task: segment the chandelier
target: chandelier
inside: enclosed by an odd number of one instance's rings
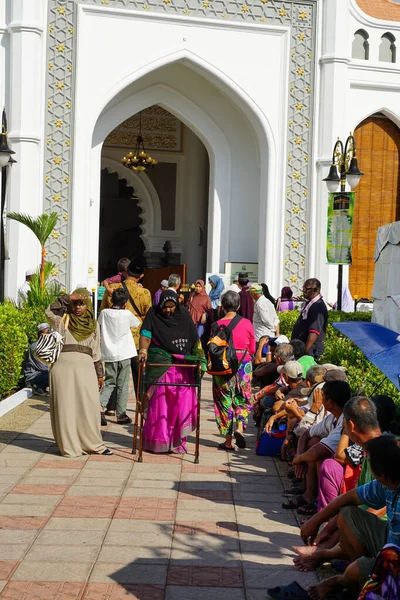
[[[134,151],[129,153],[121,159],[121,160],[125,167],[132,170],[136,172],[140,172],[148,170],[153,168],[157,165],[157,161],[150,156],[146,151],[142,134],[142,114],[140,111],[139,116],[139,134],[136,140],[136,145]]]

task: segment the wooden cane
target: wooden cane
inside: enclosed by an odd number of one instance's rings
[[[138,375],[138,380],[137,387],[135,391],[136,395],[136,404],[135,417],[133,433],[132,454],[136,454],[137,441],[138,425],[139,410],[141,403],[140,394],[142,374],[143,364],[142,362],[139,362]]]

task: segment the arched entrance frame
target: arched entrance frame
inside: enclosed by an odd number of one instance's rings
[[[174,114],[196,133],[206,147],[210,159],[209,222],[207,270],[218,271],[222,261],[227,259],[227,240],[220,240],[221,216],[224,209],[218,190],[225,188],[224,198],[230,198],[225,187],[230,186],[231,164],[229,144],[216,122],[199,107],[179,92],[164,84],[150,86],[108,108],[109,104],[133,83],[144,76],[161,67],[179,61],[194,69],[230,98],[242,112],[248,122],[258,146],[260,163],[259,262],[260,279],[265,279],[268,271],[268,280],[273,289],[279,287],[283,261],[283,238],[281,232],[284,221],[284,203],[274,201],[280,194],[283,182],[278,181],[276,170],[276,145],[268,120],[258,105],[238,86],[228,77],[210,64],[191,52],[180,50],[150,63],[117,83],[99,103],[99,109],[92,112],[96,116],[86,130],[91,132],[92,147],[90,161],[90,205],[97,210],[100,185],[100,172],[101,148],[106,136],[123,120],[153,104],[159,104]],[[98,230],[96,239],[95,227],[91,227],[89,244],[91,248],[98,246]],[[72,256],[71,278],[74,264],[79,264],[79,258]],[[82,168],[76,153],[75,168]],[[92,223],[99,217],[94,215],[87,218]],[[80,218],[73,210],[73,220]]]

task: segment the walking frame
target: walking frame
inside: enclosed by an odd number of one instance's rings
[[[194,364],[180,364],[176,363],[170,364],[148,364],[145,362],[139,362],[138,375],[138,382],[136,392],[136,405],[133,437],[132,454],[136,454],[138,448],[138,462],[143,462],[143,429],[145,418],[146,398],[147,390],[152,386],[197,387],[197,412],[196,429],[195,450],[194,463],[199,464],[200,419],[201,391],[201,362],[199,361]],[[146,367],[178,367],[196,370],[198,383],[186,384],[182,383],[146,382]],[[137,449],[137,439],[139,433],[139,444]]]

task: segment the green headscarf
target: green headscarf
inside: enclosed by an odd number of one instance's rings
[[[96,321],[94,317],[92,302],[88,290],[84,288],[78,288],[72,293],[85,296],[87,308],[83,315],[77,316],[70,312],[68,329],[75,339],[79,342],[81,342],[88,338],[92,333],[96,331]]]

